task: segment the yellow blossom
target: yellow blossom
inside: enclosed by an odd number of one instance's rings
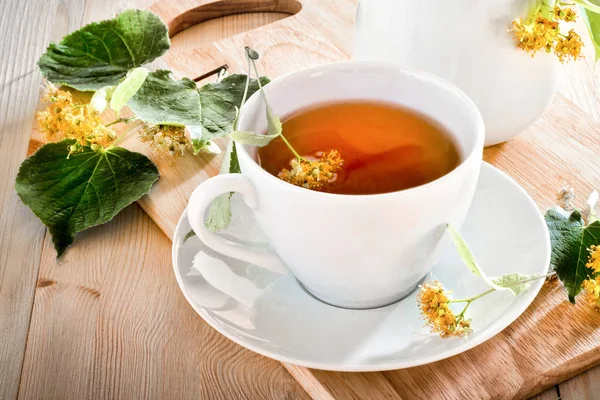
[[[583,282],[583,288],[586,292],[588,296],[590,304],[600,311],[600,246],[592,246],[589,250],[590,254],[586,266],[590,271],[588,275],[590,277]]]
[[[150,142],[151,147],[160,151],[168,151],[173,156],[183,155],[186,147],[191,143],[185,132],[185,127],[181,126],[167,125],[155,125],[149,126],[147,125],[141,129],[139,133],[141,142]]]
[[[597,277],[595,280],[589,279],[583,282],[583,287],[586,292],[587,293],[590,305],[594,307],[600,311],[600,277]]]
[[[283,169],[278,175],[279,178],[291,184],[313,190],[321,190],[326,184],[334,181],[336,177],[336,173],[341,169],[343,162],[339,152],[335,150],[330,150],[319,155],[319,159],[315,160],[311,160],[303,159],[299,160],[295,159],[292,161],[291,170]]]
[[[95,147],[101,146],[105,148],[110,146],[114,142],[116,135],[114,131],[103,124],[99,113],[88,104],[78,104],[74,103],[71,93],[67,91],[60,90],[55,86],[49,83],[46,88],[42,99],[49,103],[44,111],[38,112],[36,116],[38,121],[40,130],[48,141],[59,141],[65,139],[75,139],[78,143],[76,147],[88,145]]]
[[[533,57],[537,51],[542,50],[551,51],[553,44],[558,36],[559,31],[558,22],[549,20],[540,16],[523,21],[519,17],[512,22],[512,29],[514,36],[518,43],[518,47],[528,52],[531,52]]]
[[[586,265],[587,268],[591,269],[594,274],[600,274],[600,246],[592,246],[589,250],[590,254],[588,259],[588,263]]]
[[[543,13],[541,10],[536,13],[525,20],[518,18],[513,21],[511,30],[517,42],[518,47],[530,53],[533,57],[537,51],[544,50],[549,53],[554,52],[562,63],[571,59],[576,60],[581,57],[581,50],[583,43],[580,37],[574,30],[570,30],[568,35],[561,34],[559,26],[559,21],[572,22],[576,20],[577,15],[573,9],[556,6],[551,12]]]
[[[553,11],[554,19],[557,20],[562,20],[566,22],[572,22],[576,21],[577,15],[573,9],[567,7],[563,8],[559,6],[555,6]]]
[[[569,59],[576,60],[582,57],[581,50],[583,43],[580,37],[574,30],[570,30],[567,36],[562,36],[558,38],[554,50],[555,54],[558,56],[561,62],[568,61]]]
[[[417,298],[418,305],[423,318],[425,319],[432,332],[439,333],[441,337],[452,336],[460,336],[465,335],[471,332],[470,322],[461,317],[457,318],[449,306],[451,301],[449,295],[452,293],[445,290],[443,286],[438,280],[434,282],[426,282],[421,285]]]

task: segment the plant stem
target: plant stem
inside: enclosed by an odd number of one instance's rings
[[[247,55],[248,65],[247,71],[248,71],[246,83],[242,99],[240,106],[240,109],[245,104],[247,97],[249,89],[249,85],[251,77],[251,61],[252,61]]]
[[[453,300],[452,299],[449,303],[453,303],[466,302],[466,304],[461,313],[457,315],[456,320],[456,324],[458,325],[464,318],[464,316],[467,310],[471,303],[478,299],[483,297],[497,290],[493,288],[469,299]]]
[[[286,145],[296,158],[299,161],[306,161],[306,159],[299,155],[292,146],[287,140],[282,133],[280,136]]]
[[[247,57],[250,63],[252,64],[257,81],[266,107],[272,115],[272,110],[269,104],[265,93],[262,85],[260,81],[260,76],[254,59],[250,58],[247,53]],[[297,152],[284,136],[282,132],[279,135],[290,151],[291,151],[298,161],[307,161],[302,157]]]
[[[466,304],[462,311],[457,315],[456,320],[456,325],[463,320],[465,313],[470,305],[476,300],[481,298],[497,290],[498,289],[492,288],[484,292],[471,298],[465,299],[450,300],[448,304],[457,303],[466,303]],[[511,287],[520,284],[540,279],[555,275],[557,273],[553,272],[546,275],[528,278],[514,282],[514,283],[506,288]]]
[[[107,127],[112,126],[112,125],[123,122],[123,123],[127,123],[131,120],[137,118],[134,116],[130,116],[132,117],[123,118],[119,118],[107,124],[104,125]]]
[[[127,137],[131,132],[140,127],[143,123],[142,121],[138,121],[140,122],[131,126],[124,132],[118,137],[115,140],[111,145],[111,147],[113,147],[117,145]]]
[[[467,302],[465,303],[470,303],[493,292],[497,290],[493,288],[490,289],[478,295],[471,298],[465,299],[454,300],[450,300],[449,304],[450,303],[462,303]]]
[[[556,275],[556,272],[552,272],[545,275],[532,277],[520,280],[514,282],[509,286],[505,287],[508,288],[524,283]],[[465,299],[451,300],[450,303],[469,303],[491,293],[497,289],[492,288],[487,291],[480,294],[474,297]]]

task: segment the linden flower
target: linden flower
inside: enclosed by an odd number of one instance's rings
[[[595,279],[591,278],[584,281],[583,286],[589,297],[590,305],[594,306],[596,309],[600,310],[600,246],[592,246],[589,250],[590,254],[586,267],[591,270],[591,275],[596,275]]]
[[[168,151],[173,156],[183,155],[186,147],[191,143],[185,133],[185,127],[181,126],[165,125],[156,125],[150,126],[146,125],[139,132],[140,141],[145,142],[150,142],[150,146],[155,149],[161,151]]]
[[[580,37],[574,30],[570,30],[567,36],[563,36],[559,37],[554,49],[555,53],[559,58],[560,62],[568,61],[569,59],[576,60],[582,57],[581,50],[583,43]]]
[[[52,84],[47,84],[42,99],[49,103],[45,110],[37,113],[36,116],[40,130],[44,135],[47,141],[59,141],[65,139],[75,139],[79,143],[71,148],[71,152],[75,151],[82,146],[89,145],[95,147],[108,147],[114,142],[116,135],[114,131],[103,124],[99,113],[88,104],[75,104],[70,92],[60,90]]]
[[[569,8],[562,8],[558,6],[555,6],[553,12],[554,18],[557,20],[562,20],[566,22],[572,22],[576,21],[577,15],[573,9]]]
[[[441,337],[454,336],[461,336],[471,333],[470,321],[463,319],[462,315],[456,317],[450,307],[451,300],[448,296],[452,293],[445,290],[443,286],[438,280],[434,282],[427,282],[421,285],[419,293],[417,297],[418,306],[423,317],[433,333],[439,333]]]
[[[326,184],[334,181],[336,177],[336,173],[342,168],[343,161],[338,151],[333,150],[320,154],[319,159],[314,161],[303,159],[294,159],[291,164],[291,170],[283,169],[277,176],[284,181],[292,184],[298,186],[313,190],[321,190]]]
[[[532,54],[533,57],[536,52],[543,49],[550,53],[554,42],[557,38],[559,33],[558,22],[549,20],[546,18],[539,16],[523,22],[519,17],[512,22],[512,29],[515,38],[518,42],[518,47]]]

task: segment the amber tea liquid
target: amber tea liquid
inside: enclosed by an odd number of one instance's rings
[[[376,194],[392,192],[419,186],[435,180],[452,171],[460,162],[460,156],[449,132],[435,121],[413,110],[393,104],[361,101],[322,104],[301,110],[291,115],[283,121],[283,134],[301,156],[315,156],[319,151],[338,150],[344,161],[342,171],[336,176],[334,181],[326,185],[323,191],[340,194]],[[260,163],[265,170],[276,176],[284,168],[289,168],[293,155],[281,139],[277,138],[259,150]]]

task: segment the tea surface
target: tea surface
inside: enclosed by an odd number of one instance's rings
[[[437,179],[451,171],[460,163],[460,156],[449,132],[435,121],[413,110],[389,103],[354,101],[322,104],[301,110],[291,115],[283,121],[283,134],[302,157],[315,157],[320,152],[334,149],[339,151],[344,161],[342,169],[332,181],[323,188],[325,192],[341,194],[377,194],[397,191],[422,185]],[[259,150],[261,167],[276,177],[282,169],[289,168],[293,155],[280,137]]]

